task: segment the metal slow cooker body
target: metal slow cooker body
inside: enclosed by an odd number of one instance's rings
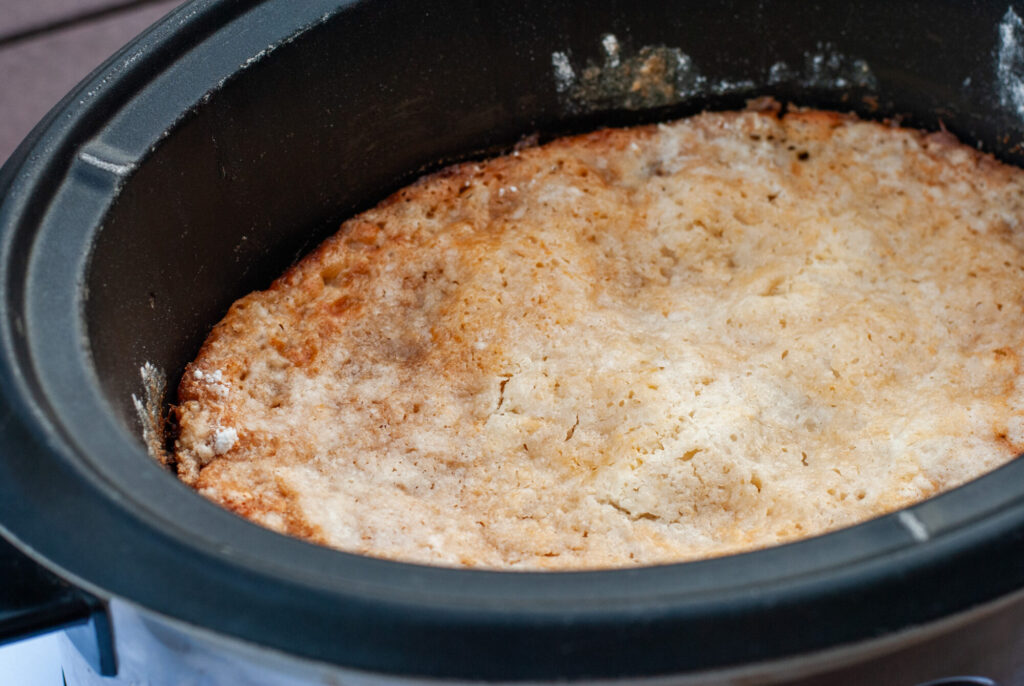
[[[234,299],[260,286],[333,231],[339,221],[440,163],[507,149],[527,134],[549,136],[605,125],[655,121],[711,108],[738,107],[755,95],[900,119],[909,125],[948,130],[1011,163],[1024,163],[1024,8],[988,2],[859,2],[837,5],[761,0],[667,3],[603,0],[578,8],[554,2],[387,2],[198,0],[177,10],[105,64],[46,118],[0,172],[0,419],[0,531],[25,554],[99,600],[88,631],[112,625],[115,660],[69,658],[69,683],[231,683],[363,683],[418,680],[547,682],[574,680],[686,683],[913,684],[952,675],[977,674],[1008,683],[1024,683],[1024,460],[903,512],[818,538],[762,551],[693,563],[617,571],[538,574],[439,569],[348,555],[287,538],[250,524],[200,498],[147,457],[132,399],[144,394],[140,370],[147,362],[166,374],[172,388],[209,329]],[[653,49],[676,59],[670,88],[648,98],[614,79],[619,64]]]

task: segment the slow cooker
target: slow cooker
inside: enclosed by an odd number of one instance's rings
[[[136,405],[146,403],[142,369],[156,369],[172,389],[209,329],[235,298],[263,286],[352,214],[440,164],[508,150],[520,139],[673,118],[709,109],[742,107],[751,98],[842,110],[953,134],[1009,163],[1024,164],[1024,5],[953,0],[817,3],[783,0],[520,2],[337,0],[196,0],[176,10],[105,63],[47,116],[0,171],[0,476],[0,633],[5,639],[65,627],[67,684],[300,684],[621,682],[659,684],[1024,684],[1024,461],[1017,461],[949,493],[861,525],[777,548],[697,562],[613,571],[518,573],[435,568],[355,556],[294,540],[255,526],[202,499],[147,455]],[[657,88],[632,88],[623,65],[655,54],[663,60]]]

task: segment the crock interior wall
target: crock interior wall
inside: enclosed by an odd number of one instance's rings
[[[752,95],[770,94],[785,102],[855,111],[869,117],[901,116],[905,123],[935,129],[940,125],[1016,164],[1024,160],[1017,147],[1024,124],[1000,105],[994,64],[1005,4],[945,2],[811,4],[749,0],[671,3],[605,0],[585,6],[534,1],[508,2],[357,3],[248,65],[201,103],[181,103],[184,116],[171,132],[153,132],[154,150],[125,182],[98,233],[85,283],[84,310],[97,377],[112,405],[130,427],[136,427],[131,395],[140,393],[139,367],[146,361],[167,372],[171,397],[183,367],[233,300],[269,281],[334,230],[341,219],[378,201],[429,167],[510,146],[531,132],[547,136],[599,126],[638,123],[688,114],[707,108],[738,107]],[[679,46],[711,81],[754,79],[755,88],[722,96],[699,96],[657,111],[626,111],[606,104],[591,112],[568,107],[556,90],[551,61],[553,51],[567,52],[575,67],[602,60],[601,36],[615,33],[626,55],[646,45]],[[866,60],[879,83],[876,92],[810,89],[796,81],[766,86],[769,67],[780,61],[799,67],[809,55],[826,50]]]

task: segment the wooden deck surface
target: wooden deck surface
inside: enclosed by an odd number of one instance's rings
[[[53,105],[104,60],[151,24],[180,4],[182,0],[0,0],[0,163],[4,162],[25,136]]]

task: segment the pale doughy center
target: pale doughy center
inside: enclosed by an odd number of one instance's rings
[[[595,568],[685,560],[762,547],[854,524],[960,484],[1012,459],[1024,443],[1018,361],[1024,341],[1021,238],[1022,174],[947,139],[818,112],[791,113],[781,120],[766,112],[710,114],[657,127],[598,132],[427,178],[360,217],[267,291],[243,298],[216,329],[180,387],[178,473],[201,493],[265,525],[348,551],[426,563],[517,568]]]

